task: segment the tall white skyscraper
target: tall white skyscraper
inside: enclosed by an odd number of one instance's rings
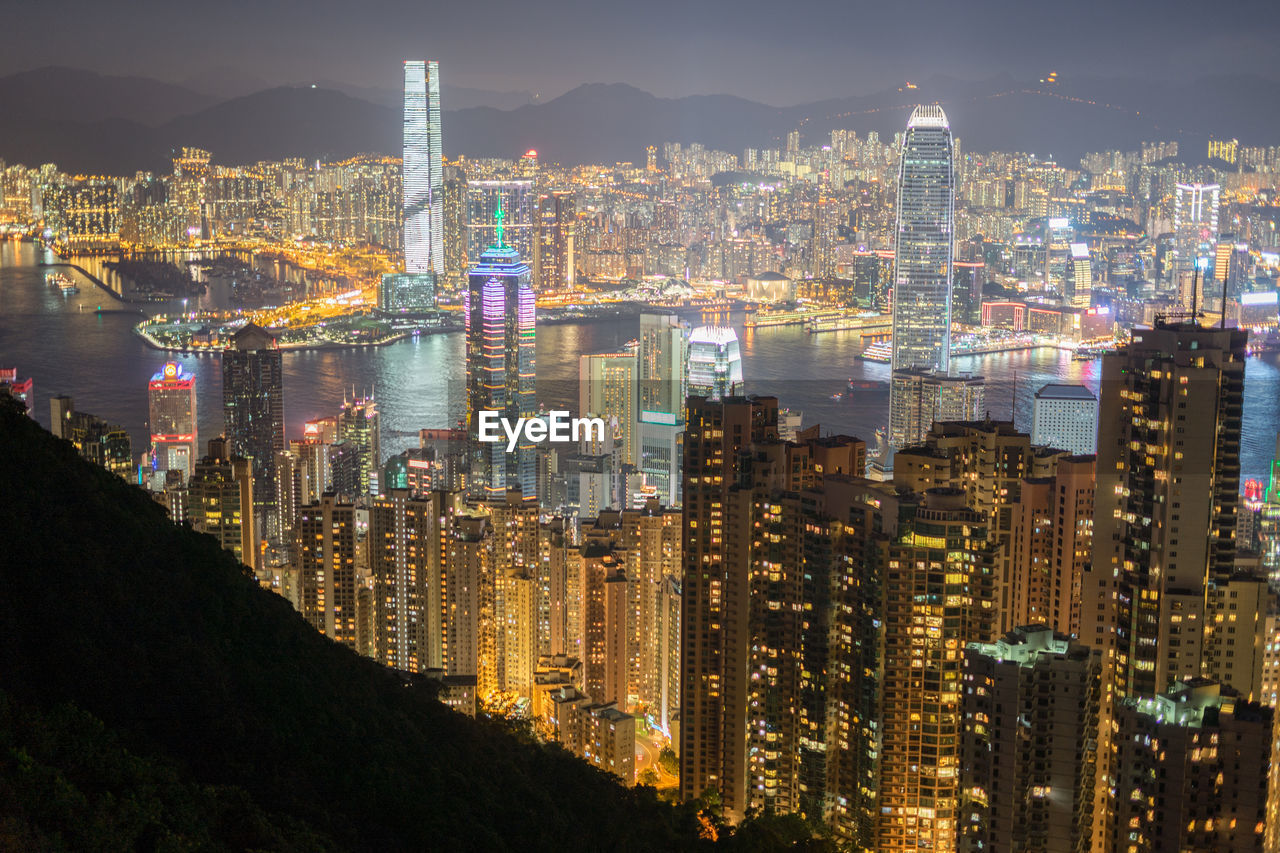
[[[1177,254],[1175,270],[1179,271],[1192,270],[1198,257],[1212,257],[1219,234],[1219,200],[1221,188],[1218,184],[1187,183],[1175,185],[1174,223],[1175,247]]]
[[[410,274],[435,273],[444,273],[443,216],[443,163],[439,75],[438,62],[405,61],[402,186],[403,190],[405,273]]]
[[[952,137],[946,115],[938,104],[917,106],[909,120],[900,156],[897,211],[895,270],[893,305],[893,346],[892,365],[895,369],[917,367],[948,371],[949,365],[951,284],[954,212],[954,178]]]
[[[954,214],[954,147],[947,117],[939,105],[916,106],[908,122],[901,149],[898,188],[892,330],[892,367],[897,371],[935,371],[942,377],[949,371]],[[919,422],[913,430],[902,419],[918,408],[894,398],[920,383],[895,380],[890,389],[889,446],[896,449],[918,432]]]

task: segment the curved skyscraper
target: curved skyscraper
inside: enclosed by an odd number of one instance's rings
[[[938,371],[945,374],[949,370],[951,285],[954,219],[954,187],[953,140],[946,115],[939,105],[917,105],[910,118],[900,155],[898,188],[892,332],[892,366],[895,371],[912,368]],[[893,413],[901,408],[891,403],[889,443],[896,448],[903,445],[905,433]]]

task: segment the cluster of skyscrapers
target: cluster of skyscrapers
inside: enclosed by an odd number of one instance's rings
[[[606,430],[568,445],[479,440],[482,412],[521,422],[549,416],[537,398],[537,297],[572,286],[589,251],[600,269],[701,264],[744,274],[763,292],[792,293],[763,234],[728,226],[742,208],[719,199],[722,234],[683,254],[681,207],[660,201],[645,224],[630,210],[619,227],[581,228],[574,192],[537,192],[535,151],[503,179],[474,180],[452,200],[441,144],[438,64],[406,61],[402,192],[404,271],[383,277],[378,308],[395,314],[435,310],[443,292],[456,290],[465,320],[466,363],[441,366],[466,393],[463,428],[422,429],[420,446],[384,459],[376,401],[355,396],[287,441],[281,352],[268,329],[245,325],[222,354],[224,432],[199,456],[194,379],[173,361],[149,382],[151,450],[142,478],[173,517],[214,536],[326,636],[391,667],[433,678],[454,707],[531,717],[540,735],[633,783],[637,716],[677,747],[680,796],[718,804],[732,820],[758,810],[799,814],[856,851],[1280,850],[1280,789],[1271,763],[1280,668],[1280,461],[1264,493],[1241,495],[1240,458],[1248,332],[1237,328],[1203,326],[1194,312],[1154,315],[1103,361],[1100,391],[1054,382],[1036,391],[1031,433],[986,413],[984,378],[952,370],[953,324],[1090,323],[1102,265],[1115,275],[1135,258],[1081,242],[1067,217],[1045,215],[1012,253],[1054,299],[984,300],[981,259],[956,218],[960,146],[940,105],[916,107],[895,147],[834,134],[831,149],[805,154],[797,131],[784,152],[746,151],[752,167],[795,176],[857,168],[868,178],[897,159],[891,248],[847,250],[838,235],[875,231],[875,199],[858,201],[844,223],[834,190],[759,203],[805,210],[811,230],[786,241],[809,266],[808,296],[832,293],[892,313],[888,430],[877,454],[863,439],[802,426],[774,395],[746,393],[739,339],[731,327],[690,327],[672,310],[643,310],[635,340],[615,351],[580,355],[578,415],[603,419]],[[1187,179],[1172,186],[1172,228],[1160,256],[1170,288],[1192,287],[1175,305],[1199,304],[1201,275],[1240,291],[1250,256],[1219,240],[1219,185]],[[1030,162],[1010,189],[983,164],[965,192],[974,211],[1014,204],[1050,214],[1057,167]],[[124,431],[79,412],[62,396],[54,399],[54,432],[122,473],[132,465]],[[672,180],[736,165],[735,155],[670,145],[664,154]],[[1103,184],[1125,164],[1097,155]],[[186,171],[207,168],[207,159],[188,151]],[[642,171],[658,172],[655,147]]]

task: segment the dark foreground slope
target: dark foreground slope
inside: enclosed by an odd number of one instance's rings
[[[690,849],[699,846],[694,814],[659,802],[649,789],[628,790],[565,752],[521,740],[495,723],[468,720],[437,703],[429,692],[317,635],[284,600],[259,589],[211,539],[173,525],[147,496],[80,458],[0,397],[0,514],[6,534],[0,549],[0,849],[549,849]]]

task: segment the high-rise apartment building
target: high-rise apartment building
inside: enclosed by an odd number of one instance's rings
[[[353,499],[378,493],[380,485],[377,481],[381,465],[380,415],[376,403],[371,396],[345,400],[337,417],[337,441],[343,445],[343,451],[353,454],[348,467],[353,482],[338,489],[341,493],[350,495]]]
[[[1032,444],[1051,447],[1079,455],[1094,454],[1097,449],[1098,415],[1098,398],[1083,384],[1048,383],[1035,392],[1033,407]]]
[[[451,510],[446,493],[435,491],[424,497],[415,497],[406,489],[391,489],[372,501],[369,511],[369,567],[373,582],[373,607],[375,658],[385,665],[408,672],[420,672],[444,667],[443,623],[441,523]]]
[[[1240,442],[1247,332],[1203,327],[1189,323],[1157,323],[1154,328],[1137,327],[1127,348],[1104,358],[1098,444],[1093,559],[1084,596],[1085,614],[1081,640],[1104,650],[1114,641],[1115,690],[1119,697],[1154,697],[1166,692],[1173,683],[1198,676],[1216,677],[1203,660],[1205,630],[1210,620],[1208,587],[1230,579],[1236,571],[1236,509],[1239,498]]]
[[[229,347],[223,351],[221,358],[223,407],[225,432],[232,456],[248,459],[253,470],[255,510],[260,530],[269,539],[278,537],[275,486],[276,455],[285,449],[283,414],[283,384],[282,355],[273,336],[257,325],[250,323],[235,333]]]
[[[180,470],[190,477],[196,457],[198,443],[195,377],[175,362],[168,362],[150,380],[148,388],[151,446],[158,465],[166,470]]]
[[[1043,851],[1047,853],[1083,853],[1090,850],[1094,831],[1101,666],[1099,654],[1044,625],[1019,628],[991,643],[970,643],[964,650],[963,722],[960,757],[960,821],[958,851]]]
[[[187,518],[194,530],[214,536],[221,546],[250,568],[257,568],[258,546],[253,508],[253,481],[250,463],[242,458],[232,458],[227,441],[220,437],[209,441],[207,455],[193,466],[188,483]]]
[[[298,583],[300,612],[316,629],[334,641],[355,649],[358,643],[357,628],[357,519],[354,504],[340,502],[333,494],[325,494],[319,502],[299,507],[291,554],[293,571]]]
[[[869,494],[876,487],[851,475],[865,464],[865,444],[847,436],[820,437],[813,427],[789,443],[778,440],[776,399],[731,397],[720,401],[691,396],[688,405],[681,627],[682,631],[681,790],[686,797],[708,789],[718,792],[730,817],[754,808],[794,813],[830,826],[840,838],[863,848],[873,844],[876,819],[879,696],[880,584],[885,530],[896,530],[898,498],[891,489]]]
[[[691,395],[687,409],[683,497],[684,527],[682,594],[682,721],[680,729],[680,793],[685,800],[700,796],[708,789],[718,792],[728,813],[740,816],[748,809],[747,779],[748,615],[747,536],[735,526],[728,509],[737,454],[752,442],[777,439],[777,398],[733,398],[717,401]]]
[[[1274,709],[1245,701],[1225,687],[1206,679],[1194,678],[1156,696],[1119,700],[1114,713],[1112,812],[1109,824],[1109,849],[1134,853],[1180,850],[1264,851],[1268,823],[1278,813],[1277,793],[1270,777]]]
[[[1009,507],[1012,534],[1007,541],[1007,562],[1001,578],[1000,627],[1042,624],[1064,635],[1080,636],[1082,586],[1092,553],[1096,467],[1093,456],[1067,456],[1056,458],[1052,474],[1037,476],[1043,472],[1033,472],[1020,482],[1018,500]]]
[[[681,513],[649,500],[644,507],[607,510],[582,526],[582,575],[587,605],[585,654],[589,672],[596,665],[591,606],[596,583],[603,583],[602,642],[605,694],[599,701],[617,701],[625,710],[643,706],[667,720],[678,708],[678,681],[678,659],[672,672],[670,655],[679,649],[678,634],[673,649],[671,633],[680,618],[669,609],[679,601],[669,582],[678,583],[681,570]]]
[[[526,500],[537,499],[535,446],[525,439],[509,454],[502,442],[486,443],[478,441],[480,412],[494,411],[511,422],[536,415],[535,384],[535,301],[529,269],[515,248],[503,244],[503,231],[499,227],[496,244],[487,248],[469,274],[466,308],[466,350],[467,434],[471,444],[469,494],[477,498],[504,500],[508,488],[521,487]]]
[[[963,652],[966,643],[991,641],[995,624],[994,602],[998,547],[987,540],[988,516],[969,507],[962,489],[938,488],[926,491],[909,528],[889,545],[882,583],[884,594],[884,646],[878,824],[874,848],[879,851],[955,850],[958,842],[962,726]]]

